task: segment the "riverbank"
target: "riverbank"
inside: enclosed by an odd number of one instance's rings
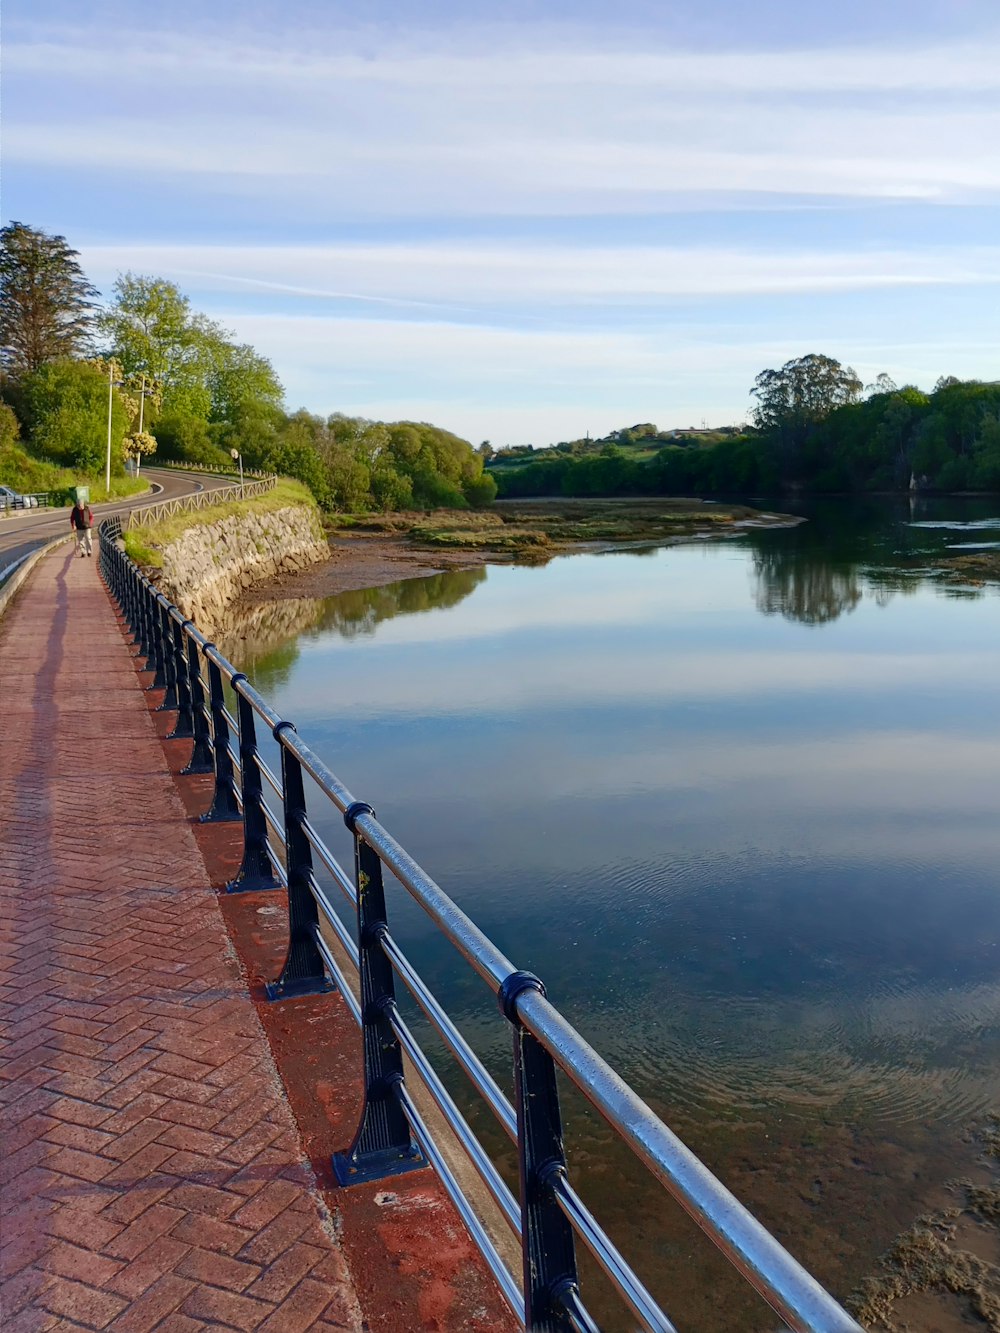
[[[579,551],[733,538],[749,528],[795,525],[803,520],[789,515],[691,499],[625,500],[541,500],[501,502],[487,512],[445,510],[422,514],[398,514],[338,517],[328,531],[330,559],[307,570],[278,576],[253,588],[240,600],[244,607],[286,598],[320,598],[451,570],[512,563],[543,564],[554,557]]]

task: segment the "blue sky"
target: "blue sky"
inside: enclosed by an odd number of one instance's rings
[[[3,216],[66,235],[105,294],[121,270],[163,275],[274,362],[292,407],[434,421],[475,441],[541,444],[651,419],[662,428],[745,420],[755,373],[811,350],[839,357],[869,382],[881,371],[928,388],[940,374],[1000,378],[1000,5],[992,0],[844,0],[836,6],[777,0],[619,0],[386,3],[178,3],[170,5],[5,0],[4,18]]]

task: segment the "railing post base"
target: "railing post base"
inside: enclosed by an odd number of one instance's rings
[[[256,855],[249,853],[244,856],[243,863],[237,876],[226,884],[226,893],[263,892],[274,892],[282,889],[282,885],[278,883],[268,860],[265,854]],[[265,863],[266,869],[260,865],[261,859]]]
[[[338,988],[331,978],[324,977],[320,979],[307,979],[299,981],[282,982],[281,980],[266,983],[264,988],[267,999],[271,1002],[277,1002],[298,997],[336,992]]]
[[[419,1149],[414,1146],[408,1150],[402,1151],[395,1149],[364,1154],[362,1159],[357,1154],[335,1153],[331,1159],[335,1176],[339,1184],[344,1187],[381,1180],[415,1170],[426,1168],[429,1164]]]
[[[239,822],[243,819],[236,803],[233,799],[231,805],[227,806],[225,801],[216,800],[210,810],[199,816],[198,823],[205,824],[220,822]]]

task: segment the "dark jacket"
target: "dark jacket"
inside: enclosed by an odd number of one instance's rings
[[[75,529],[88,529],[92,527],[93,523],[93,516],[89,505],[74,505],[70,518],[71,526]]]

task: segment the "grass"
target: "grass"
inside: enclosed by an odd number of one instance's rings
[[[97,503],[109,498],[105,490],[103,468],[94,474],[65,468],[41,459],[34,458],[18,445],[8,444],[0,449],[0,483],[22,493],[36,493],[49,492],[57,502],[61,499],[67,504],[71,503],[70,489],[78,485],[89,486],[91,493],[91,503]],[[123,498],[148,490],[149,484],[144,477],[134,478],[123,474],[112,476],[110,498]]]
[[[164,549],[191,528],[210,525],[237,514],[264,514],[295,506],[310,509],[314,514],[317,539],[323,540],[318,508],[312,494],[302,483],[282,477],[272,490],[261,496],[215,504],[201,509],[184,512],[161,520],[138,524],[124,531],[124,543],[127,554],[140,565],[162,568]]]
[[[542,563],[560,552],[596,545],[666,541],[680,536],[725,530],[741,519],[756,516],[757,512],[745,506],[710,504],[695,499],[655,499],[545,500],[529,502],[505,501],[488,511],[439,510],[432,513],[336,516],[333,529],[403,537],[422,548],[450,548],[505,556],[519,563]]]

